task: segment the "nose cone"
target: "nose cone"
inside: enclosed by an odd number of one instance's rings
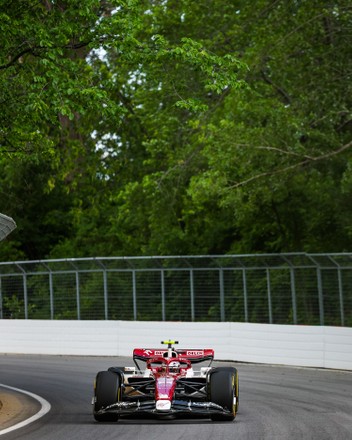
[[[172,377],[160,377],[156,379],[156,388],[155,392],[156,396],[156,400],[163,399],[167,399],[171,401],[173,396],[176,385],[176,378]]]
[[[156,410],[161,411],[169,411],[171,408],[171,401],[166,399],[164,399],[156,401]]]

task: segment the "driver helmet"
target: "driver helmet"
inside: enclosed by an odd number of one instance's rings
[[[169,367],[169,371],[175,373],[179,372],[180,368],[180,363],[177,361],[172,361],[174,362],[170,362]]]

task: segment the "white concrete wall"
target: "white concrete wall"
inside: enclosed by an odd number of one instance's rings
[[[60,355],[131,356],[134,347],[159,347],[162,339],[175,339],[180,341],[179,348],[214,348],[216,359],[260,363],[329,368],[352,370],[352,328],[309,326],[274,325],[239,323],[138,322],[128,321],[72,321],[28,320],[0,320],[0,353],[47,354]]]

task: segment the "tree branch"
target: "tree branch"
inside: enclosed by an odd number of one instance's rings
[[[290,97],[284,89],[277,85],[265,74],[264,70],[261,70],[261,73],[262,77],[266,83],[270,85],[283,97],[285,104],[287,104],[287,105],[291,103],[291,99]]]
[[[352,147],[352,140],[338,149],[320,156],[314,157],[305,156],[304,155],[305,159],[299,162],[293,164],[286,167],[282,168],[272,171],[268,171],[261,173],[255,175],[247,179],[230,186],[227,189],[229,190],[238,188],[244,186],[253,181],[258,180],[264,177],[272,176],[274,175],[281,174],[294,169],[308,164],[314,162],[322,161],[342,153],[343,152]],[[267,149],[271,149],[276,150],[278,149],[271,147],[265,147]],[[282,151],[280,149],[277,150]]]
[[[7,64],[1,65],[0,66],[0,70],[6,69],[10,67],[19,59],[24,55],[33,51],[33,48],[27,48],[19,53],[10,60]]]
[[[20,52],[11,59],[8,63],[1,65],[0,66],[0,70],[3,70],[8,68],[15,64],[21,57],[25,55],[30,53],[34,56],[37,56],[36,51],[44,51],[50,49],[56,49],[58,48],[74,50],[78,50],[89,45],[91,41],[86,41],[88,42],[71,43],[61,47],[59,46],[53,47],[51,48],[43,46],[39,46],[29,47]]]
[[[284,150],[276,147],[264,146],[263,146],[254,147],[257,149],[268,150],[274,151],[287,155],[299,157],[303,157],[302,156],[301,154],[290,151]],[[315,159],[314,157],[305,155],[303,156],[306,159],[308,159],[314,161]]]

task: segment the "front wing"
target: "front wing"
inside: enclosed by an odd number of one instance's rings
[[[205,402],[178,400],[173,400],[171,403],[171,408],[161,410],[156,407],[157,402],[154,400],[150,400],[146,401],[133,401],[135,402],[124,401],[118,402],[101,409],[97,414],[104,414],[109,413],[121,415],[138,415],[149,414],[159,416],[181,415],[210,417],[211,414],[232,415],[229,411],[225,409],[221,406],[212,402]]]

